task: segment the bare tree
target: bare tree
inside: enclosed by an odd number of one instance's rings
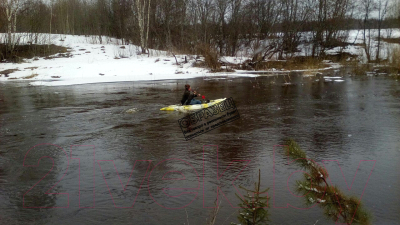
[[[210,0],[196,0],[197,12],[200,18],[199,17],[200,27],[200,32],[199,37],[200,35],[201,42],[208,44],[210,39],[209,36],[210,36],[208,31],[209,25],[209,18],[212,13],[214,9],[214,3]]]
[[[20,0],[0,0],[0,2],[3,7],[3,14],[4,14],[6,18],[7,28],[7,47],[9,52],[12,52],[19,39],[17,36],[16,32],[17,24],[17,15],[22,5],[22,1]]]
[[[53,14],[53,0],[50,0],[50,19],[49,28],[48,43],[48,48],[50,47],[51,41],[52,26]]]
[[[381,38],[381,34],[382,24],[384,20],[386,17],[388,9],[389,0],[377,0],[378,21],[378,41],[376,53],[376,61],[379,62],[380,60],[380,52]]]
[[[222,55],[226,52],[224,50],[226,43],[225,44],[226,35],[225,30],[227,29],[226,26],[225,18],[228,12],[228,0],[216,0],[216,11],[218,19],[217,23],[218,25],[217,26],[218,28],[216,33],[217,35],[217,43],[219,48],[220,54],[221,55]]]
[[[368,61],[380,58],[381,29],[385,28],[391,22],[392,27],[396,26],[393,18],[400,18],[399,0],[159,0],[155,1],[149,0],[0,0],[0,8],[2,15],[0,22],[5,25],[2,31],[7,33],[6,40],[8,50],[12,50],[17,42],[16,31],[36,33],[48,33],[49,45],[51,40],[51,34],[75,34],[94,35],[94,41],[103,43],[104,36],[111,36],[120,39],[126,44],[128,40],[140,46],[142,53],[146,53],[150,47],[164,50],[186,52],[190,54],[197,54],[201,47],[204,46],[221,56],[226,55],[234,56],[240,53],[248,54],[253,58],[253,62],[260,62],[276,55],[280,58],[290,58],[297,55],[298,47],[303,43],[312,46],[312,57],[323,57],[328,49],[339,46],[343,47],[347,40],[349,28],[348,24],[358,17],[363,33],[363,44]],[[378,28],[378,48],[374,47],[371,36],[373,28]],[[360,13],[355,17],[352,13],[351,3],[358,5]],[[37,35],[30,35],[30,41],[37,39]]]
[[[257,0],[249,2],[250,3],[245,6],[244,13],[246,15],[244,21],[246,25],[244,28],[244,33],[248,38],[246,45],[252,49],[252,63],[256,64],[260,62],[270,58],[277,52],[280,47],[274,36],[274,32],[273,28],[277,23],[280,16],[279,12],[281,11],[279,7],[280,7],[276,0]]]
[[[301,36],[300,35],[301,28],[302,28],[309,18],[310,14],[307,5],[303,2],[299,0],[283,0],[280,2],[281,6],[280,14],[281,12],[281,22],[280,20],[281,28],[280,39],[281,44],[280,45],[279,58],[283,59],[284,52],[287,56],[292,57],[297,50]]]
[[[139,30],[140,38],[140,44],[142,51],[142,53],[146,53],[146,52],[148,48],[148,41],[150,18],[150,8],[151,0],[135,0],[137,13],[136,12],[137,17]]]
[[[347,38],[346,33],[342,31],[347,29],[346,22],[348,19],[349,14],[348,13],[351,6],[350,0],[318,0],[311,3],[310,8],[313,12],[314,17],[312,18],[312,22],[315,23],[315,27],[313,29],[313,37],[312,56],[324,56],[326,50],[334,47],[343,45]]]
[[[229,28],[230,26],[229,33],[229,49],[228,54],[232,56],[236,56],[237,49],[240,44],[239,40],[241,31],[241,25],[240,20],[241,22],[243,17],[242,12],[242,0],[230,0],[231,10],[230,14],[231,16],[229,22]]]
[[[368,62],[372,61],[371,60],[371,33],[370,18],[369,18],[374,9],[374,1],[372,0],[362,0],[361,3],[361,10],[363,18],[362,17],[363,22],[362,26],[363,30],[363,43],[364,51],[365,51]],[[367,36],[367,32],[368,30],[368,34]]]

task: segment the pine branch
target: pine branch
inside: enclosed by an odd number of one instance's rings
[[[340,222],[348,224],[371,224],[371,215],[366,211],[357,197],[347,196],[341,192],[339,188],[335,186],[330,186],[326,180],[329,176],[327,171],[312,160],[307,158],[305,152],[301,150],[297,143],[290,139],[287,143],[288,147],[285,154],[290,157],[301,167],[308,171],[308,174],[305,174],[304,179],[296,182],[296,191],[304,196],[307,205],[311,205],[318,203],[320,207],[324,208],[325,215],[336,222]]]

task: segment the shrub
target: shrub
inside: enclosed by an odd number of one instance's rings
[[[392,69],[392,73],[400,73],[400,46],[395,46],[390,50],[389,57],[389,65]]]
[[[207,44],[200,44],[198,47],[198,52],[205,57],[205,65],[209,68],[210,68],[212,72],[217,72],[221,70],[221,65],[219,61],[219,54],[216,48]]]

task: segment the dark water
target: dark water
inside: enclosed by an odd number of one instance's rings
[[[373,215],[373,224],[398,224],[400,220],[400,82],[388,76],[364,77],[345,76],[345,82],[315,82],[316,77],[290,76],[295,86],[282,87],[285,77],[267,76],[254,78],[229,77],[171,81],[98,84],[61,87],[31,87],[24,83],[1,83],[0,104],[0,194],[0,224],[206,224],[217,195],[217,186],[221,186],[220,207],[216,224],[229,224],[236,221],[237,209],[232,208],[238,204],[233,184],[252,188],[261,168],[262,188],[269,187],[271,224],[335,224],[326,219],[318,206],[308,209],[284,208],[289,204],[298,208],[304,208],[304,199],[293,196],[295,178],[301,178],[300,173],[290,174],[300,168],[290,164],[282,153],[282,145],[287,138],[295,139],[311,158],[322,164],[324,160],[338,160],[340,167],[333,161],[325,162],[332,181],[346,193],[358,196]],[[188,141],[184,139],[177,122],[184,113],[158,111],[165,106],[179,101],[184,83],[189,83],[208,98],[233,97],[242,119]],[[125,111],[136,107],[136,112],[129,115]],[[348,191],[341,170],[348,184]],[[274,162],[275,166],[275,190],[274,185]]]

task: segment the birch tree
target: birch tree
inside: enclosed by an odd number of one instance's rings
[[[4,14],[6,18],[7,28],[7,38],[6,36],[7,48],[8,52],[12,52],[19,39],[17,36],[16,32],[17,22],[17,14],[20,9],[22,4],[21,0],[0,0],[3,10],[3,14]]]
[[[51,0],[50,3],[50,17],[49,28],[48,43],[48,48],[50,48],[51,40],[52,25],[53,13],[53,0]]]
[[[136,7],[138,24],[140,36],[140,44],[143,55],[144,54],[148,48],[148,41],[150,22],[150,9],[151,0],[135,0],[135,3]]]

